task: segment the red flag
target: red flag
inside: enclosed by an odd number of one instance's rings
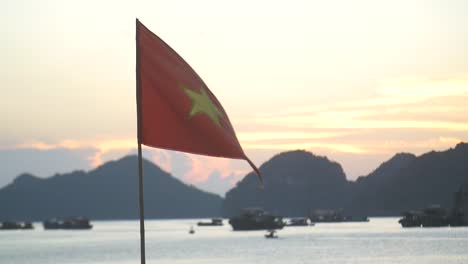
[[[137,20],[137,31],[136,36],[137,42],[137,98],[139,130],[138,137],[139,142],[147,146],[211,156],[239,159],[246,159],[259,176],[259,171],[244,153],[236,137],[235,132],[222,106],[203,81],[184,59],[180,56],[167,44]]]

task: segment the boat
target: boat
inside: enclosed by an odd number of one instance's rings
[[[215,218],[211,219],[211,222],[198,222],[197,225],[200,226],[222,226],[223,224],[223,220],[220,218]]]
[[[450,217],[450,226],[468,226],[468,184],[463,184],[465,185],[461,185],[458,191],[454,193],[454,201],[452,211]]]
[[[420,227],[422,226],[421,219],[423,215],[423,212],[421,211],[409,211],[402,214],[405,216],[398,221],[402,226],[403,227]]]
[[[268,230],[268,232],[269,233],[265,234],[265,238],[278,238],[277,234],[276,236],[276,231],[274,230]]]
[[[449,215],[446,210],[438,205],[433,205],[426,208],[422,211],[411,211],[405,212],[403,217],[398,221],[402,227],[441,227],[450,225],[450,219]]]
[[[269,213],[259,208],[247,208],[242,211],[241,215],[229,219],[229,223],[232,227],[234,231],[260,230],[281,229],[285,226],[285,222],[283,220],[281,216],[277,216]]]
[[[317,209],[319,210],[315,210],[310,214],[309,218],[312,223],[327,223],[332,222],[330,223],[343,222],[369,222],[369,220],[367,216],[347,216],[343,215],[342,210],[326,209]]]
[[[345,216],[343,222],[369,222],[369,218],[366,216]]]
[[[44,221],[43,224],[44,229],[73,229],[77,230],[82,229],[90,229],[93,227],[90,223],[89,219],[82,217],[76,217],[78,218],[73,218],[59,219],[55,218]]]
[[[22,226],[22,229],[33,229],[34,227],[32,223],[30,222],[24,222]]]
[[[448,226],[450,221],[448,213],[446,209],[441,207],[440,205],[434,205],[424,209],[423,216],[421,219],[421,223],[422,227],[439,227]]]
[[[21,222],[9,221],[5,221],[0,223],[0,230],[10,230],[27,229],[33,229],[33,226],[31,222]]]
[[[287,222],[286,226],[309,226],[309,223],[308,218],[292,218]],[[310,225],[314,225],[313,223]]]

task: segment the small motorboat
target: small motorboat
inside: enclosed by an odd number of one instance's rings
[[[191,226],[189,230],[189,234],[194,234],[195,233],[195,229],[194,231],[193,226]]]
[[[269,233],[265,234],[265,238],[278,238],[278,236],[276,234],[276,230],[268,230],[268,232]]]

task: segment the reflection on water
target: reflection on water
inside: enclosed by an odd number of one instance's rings
[[[233,232],[226,220],[224,226],[204,227],[195,226],[199,220],[146,220],[146,245],[147,263],[256,263],[374,263],[468,263],[468,227],[450,228],[424,228],[404,229],[399,226],[396,218],[373,218],[367,223],[319,223],[312,227],[302,226],[285,228],[278,232],[279,239],[265,239],[263,231]],[[37,263],[45,264],[60,263],[88,264],[107,263],[117,264],[136,263],[140,262],[139,235],[139,221],[93,221],[94,229],[82,231],[62,230],[44,231],[39,223],[35,223],[35,229],[30,231],[0,231],[0,263],[12,263],[16,264]],[[187,232],[192,224],[196,231],[192,236]]]

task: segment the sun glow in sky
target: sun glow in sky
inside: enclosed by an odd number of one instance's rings
[[[224,106],[246,153],[259,166],[278,152],[297,149],[305,149],[339,162],[350,179],[367,174],[397,152],[411,152],[416,154],[453,147],[459,141],[468,141],[468,30],[467,2],[460,0],[436,1],[432,0],[358,1],[274,1],[260,0],[218,1],[214,0],[134,1],[41,1],[2,1],[0,10],[1,40],[0,81],[2,92],[0,99],[0,188],[25,171],[45,177],[57,172],[68,172],[75,169],[89,170],[110,159],[115,159],[134,152],[136,145],[135,64],[135,17],[139,18],[144,24],[168,43],[193,67]],[[222,194],[251,169],[243,161],[212,158],[147,148],[144,156],[186,182]]]

